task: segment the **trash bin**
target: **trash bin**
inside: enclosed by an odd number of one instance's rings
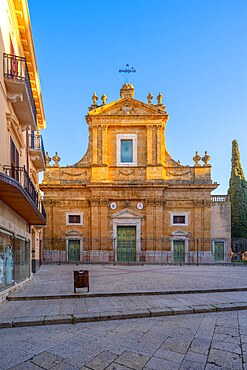
[[[76,289],[79,288],[88,288],[88,293],[89,291],[89,271],[87,270],[80,270],[78,271],[74,271],[74,291],[76,294]]]

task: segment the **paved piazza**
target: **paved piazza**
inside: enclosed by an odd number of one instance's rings
[[[21,370],[36,369],[74,370],[85,369],[98,370],[151,369],[155,370],[198,369],[240,369],[247,370],[247,311],[241,308],[247,308],[247,291],[240,291],[236,289],[247,287],[247,271],[246,267],[218,266],[92,266],[60,265],[62,266],[43,266],[30,283],[11,295],[13,300],[3,303],[0,307],[0,323],[7,326],[11,322],[12,327],[0,327],[0,370],[11,369]],[[87,296],[81,291],[78,298],[74,298],[73,287],[73,270],[88,269],[90,273],[90,293],[98,296]],[[182,294],[183,290],[191,291],[209,289],[215,292]],[[63,324],[69,317],[86,319],[90,322],[79,322],[72,320],[70,324]],[[113,319],[118,314],[121,320]]]
[[[34,278],[32,282],[19,291],[19,295],[33,295],[66,294],[73,292],[73,270],[89,270],[90,278],[90,293],[133,292],[145,292],[196,289],[209,289],[247,287],[247,267],[243,266],[217,266],[213,265],[205,266],[188,266],[148,265],[142,266],[98,265],[43,265]]]

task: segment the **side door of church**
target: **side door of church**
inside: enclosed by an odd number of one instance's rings
[[[68,242],[68,262],[79,262],[80,260],[80,240],[73,239],[69,239]]]
[[[185,241],[183,240],[174,240],[173,243],[173,262],[178,263],[185,262]]]

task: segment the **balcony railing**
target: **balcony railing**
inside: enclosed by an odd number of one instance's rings
[[[230,200],[228,195],[211,195],[211,201],[214,202],[220,203],[225,202],[229,202],[229,200]]]
[[[39,209],[39,200],[38,193],[24,166],[22,167],[13,166],[9,166],[5,165],[3,169],[3,172],[7,175],[13,178],[19,182],[22,186],[25,191],[36,207],[37,208]]]
[[[37,150],[41,152],[42,154],[44,166],[45,164],[45,151],[42,137],[39,132],[33,131],[29,135],[29,149],[32,150],[37,151]]]
[[[11,80],[18,83],[25,83],[28,99],[31,107],[32,115],[35,123],[36,125],[37,119],[37,115],[36,108],[33,96],[31,84],[28,70],[26,60],[24,57],[3,53],[3,65],[4,77],[9,80]]]

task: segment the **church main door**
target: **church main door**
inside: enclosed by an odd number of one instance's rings
[[[117,261],[120,262],[131,262],[136,261],[136,226],[118,226],[117,229]]]

